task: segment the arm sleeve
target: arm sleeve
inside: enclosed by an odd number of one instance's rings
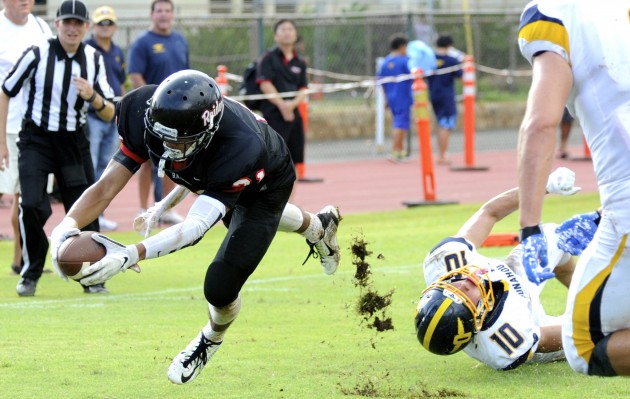
[[[219,201],[211,197],[202,195],[197,198],[183,222],[170,227],[151,237],[141,242],[146,248],[146,255],[145,259],[153,258],[166,255],[191,245],[195,245],[211,227],[221,220],[226,213],[226,207]]]

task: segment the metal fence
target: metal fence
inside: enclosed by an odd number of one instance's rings
[[[483,101],[502,93],[514,97],[514,93],[523,93],[529,84],[529,76],[519,77],[513,71],[529,69],[529,65],[519,53],[516,41],[519,19],[517,10],[497,13],[477,13],[467,14],[456,12],[428,13],[345,13],[341,15],[320,15],[310,14],[305,16],[285,15],[295,20],[305,44],[302,53],[311,68],[328,73],[310,75],[310,82],[331,83],[371,80],[375,73],[376,59],[389,53],[389,35],[400,32],[406,33],[411,39],[421,39],[431,44],[439,34],[450,34],[454,39],[455,47],[474,55],[476,63],[482,67],[478,73],[478,99]],[[273,45],[272,25],[284,15],[276,15],[273,19],[260,16],[235,17],[223,15],[178,19],[175,28],[186,36],[189,43],[192,67],[215,76],[218,64],[226,65],[231,73],[238,74],[263,50]],[[310,141],[354,138],[365,141],[374,136],[374,120],[375,108],[372,92],[373,87],[356,86],[323,96],[313,96],[310,105],[312,117]],[[114,40],[125,49],[149,24],[148,19],[129,19],[119,16],[118,30]],[[336,146],[334,150],[343,156],[344,146]],[[345,74],[344,79],[339,79],[336,74]],[[452,141],[457,142],[457,132]]]

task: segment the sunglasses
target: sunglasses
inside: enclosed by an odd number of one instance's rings
[[[116,24],[113,21],[109,20],[103,20],[96,24],[99,26],[111,26]]]

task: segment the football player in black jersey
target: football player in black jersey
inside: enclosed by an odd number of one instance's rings
[[[326,207],[317,216],[286,206],[296,178],[291,158],[282,137],[269,127],[265,121],[236,101],[222,97],[216,82],[205,74],[197,71],[185,70],[173,74],[158,86],[152,85],[141,87],[127,94],[117,105],[116,114],[121,146],[100,179],[84,193],[52,233],[51,252],[55,266],[58,249],[64,240],[78,233],[78,229],[100,215],[145,161],[150,160],[157,165],[160,174],[166,174],[178,184],[198,195],[185,220],[135,244],[125,246],[95,232],[93,238],[105,246],[108,252],[103,259],[84,270],[82,283],[88,285],[100,283],[129,268],[139,272],[138,261],[165,255],[197,243],[210,228],[223,218],[229,229],[207,271],[203,291],[209,304],[210,321],[182,352],[175,357],[167,373],[172,383],[183,384],[195,378],[222,343],[225,332],[240,312],[240,289],[262,259],[277,231],[285,210],[284,229],[304,230],[313,253],[313,245],[320,256],[336,268],[340,257],[335,235],[340,215],[335,207]]]

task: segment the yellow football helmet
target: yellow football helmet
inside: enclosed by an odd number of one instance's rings
[[[444,355],[449,355],[462,350],[482,327],[487,314],[494,308],[494,296],[491,281],[485,269],[472,265],[468,265],[444,275],[437,281],[428,286],[423,292],[418,305],[415,319],[417,338],[424,348],[435,354]],[[475,284],[480,294],[480,298],[476,304],[463,292],[452,284],[462,280],[467,280]]]

